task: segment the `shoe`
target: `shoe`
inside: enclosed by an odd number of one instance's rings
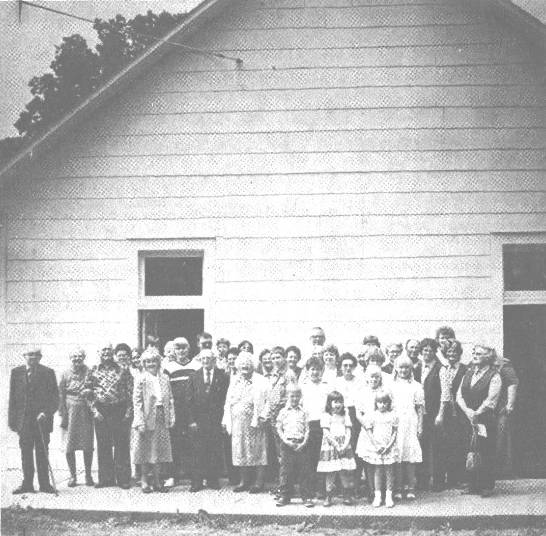
[[[122,489],[127,490],[131,488],[131,484],[129,483],[122,483],[124,484],[119,484],[118,487]]]
[[[290,503],[290,499],[286,497],[281,497],[277,499],[276,503],[275,503],[277,507],[282,507],[287,505]]]
[[[375,492],[374,501],[373,499],[372,506],[375,508],[380,507],[382,503],[382,501],[381,492]]]
[[[492,489],[486,489],[481,491],[480,496],[483,498],[488,498],[494,495],[494,490]]]
[[[76,487],[77,485],[76,477],[74,476],[70,478],[67,484],[68,487]]]
[[[53,494],[57,494],[57,491],[51,486],[45,486],[47,487],[42,487],[40,488],[40,492],[44,493]]]
[[[344,503],[342,504],[349,506],[354,504],[353,499],[349,496],[345,497],[342,502]]]
[[[12,494],[16,495],[28,493],[34,493],[35,491],[33,487],[34,486],[28,486],[23,484],[12,491]]]
[[[163,485],[158,485],[160,486],[152,486],[152,488],[154,492],[165,493],[169,492],[169,488],[168,488]]]
[[[190,487],[189,491],[192,493],[195,493],[200,491],[204,489],[204,486],[195,484],[197,485],[192,484]]]
[[[409,500],[415,500],[416,498],[416,496],[414,492],[410,491],[409,490],[406,494],[406,499]]]
[[[142,493],[148,494],[153,492],[151,491],[153,491],[151,487],[147,485],[146,485],[142,487]]]
[[[308,499],[303,502],[305,503],[303,503],[306,508],[313,508],[315,505],[312,499]]]
[[[249,491],[250,494],[258,494],[262,492],[263,491],[263,487],[261,486],[252,486]]]
[[[399,501],[403,500],[402,499],[402,494],[399,492],[395,492],[397,493],[394,493],[393,499]]]
[[[476,489],[472,488],[466,488],[461,491],[461,495],[478,495],[480,494]]]
[[[94,486],[95,484],[93,479],[89,474],[85,479],[85,485],[88,486]]]
[[[166,480],[164,485],[167,487],[171,488],[175,486],[174,478],[171,477]]]
[[[332,506],[332,497],[329,495],[328,494],[324,500],[323,505],[324,507],[328,507]]]
[[[207,488],[214,490],[220,490],[221,488],[220,484],[218,480],[214,480],[210,481],[207,481]]]
[[[99,482],[94,485],[95,488],[99,489],[101,488],[114,487],[114,483],[103,483]]]
[[[236,493],[244,492],[249,491],[250,488],[251,487],[246,484],[242,484],[237,486],[231,490]]]

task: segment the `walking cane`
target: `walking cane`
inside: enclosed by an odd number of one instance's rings
[[[41,421],[37,419],[38,427],[39,429],[42,448],[43,448],[47,463],[49,475],[51,480],[51,482],[55,495],[59,496],[54,476],[51,465],[49,459],[48,449],[46,448],[45,441],[42,428]]]

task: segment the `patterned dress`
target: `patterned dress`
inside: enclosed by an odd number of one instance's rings
[[[391,387],[393,398],[393,409],[397,414],[399,422],[397,439],[398,451],[398,457],[397,462],[422,463],[422,452],[418,436],[418,421],[417,406],[424,406],[424,394],[423,389],[420,383],[412,379],[408,380],[398,378],[392,383]]]
[[[375,465],[389,465],[395,463],[398,459],[398,454],[397,441],[395,440],[392,446],[386,454],[379,454],[375,445],[384,447],[388,446],[392,438],[393,428],[397,428],[398,424],[398,419],[394,411],[389,411],[382,413],[377,410],[367,417],[367,421],[365,427],[361,430],[357,450],[358,456],[368,463]],[[374,442],[372,444],[371,436]]]
[[[328,413],[324,413],[321,419],[321,428],[325,428],[329,429],[330,438],[334,440],[336,447],[334,448],[327,439],[325,434],[323,435],[319,460],[317,468],[317,472],[326,473],[343,471],[351,471],[356,469],[356,465],[352,448],[349,443],[348,448],[343,451],[340,450],[344,444],[348,434],[350,437],[350,433],[347,429],[352,427],[351,421],[348,411],[343,415],[332,415]]]
[[[255,372],[250,379],[245,379],[242,374],[233,376],[227,395],[224,416],[224,422],[232,438],[232,457],[233,465],[245,467],[267,465],[267,439],[265,426],[258,426],[258,417],[264,409],[269,385],[266,379]]]
[[[64,448],[66,452],[73,452],[77,450],[92,451],[94,447],[94,424],[93,417],[88,400],[85,396],[85,390],[89,388],[89,370],[84,364],[81,369],[76,371],[71,368],[65,371],[62,375],[59,384],[59,412],[61,419],[67,423],[67,428],[62,431]]]

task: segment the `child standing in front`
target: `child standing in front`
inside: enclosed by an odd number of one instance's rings
[[[343,504],[352,505],[352,496],[354,484],[354,471],[356,467],[353,450],[350,443],[352,425],[349,413],[345,408],[343,395],[336,390],[328,394],[325,411],[321,420],[321,427],[323,431],[323,436],[317,472],[326,474],[326,497],[324,503],[325,508],[331,506],[333,492],[335,487],[336,475],[339,475],[343,490]]]
[[[385,507],[394,507],[393,496],[394,472],[394,464],[397,460],[397,450],[396,443],[398,420],[392,409],[392,399],[390,394],[384,391],[377,391],[375,398],[375,410],[364,424],[364,429],[367,435],[367,441],[359,441],[359,456],[374,467],[374,486],[375,490],[373,506],[378,508],[382,503],[382,490],[385,489]]]

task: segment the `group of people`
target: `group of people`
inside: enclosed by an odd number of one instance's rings
[[[189,342],[182,336],[166,343],[161,356],[158,340],[150,337],[143,353],[123,343],[102,347],[99,364],[91,369],[85,363],[85,352],[79,349],[70,355],[71,365],[56,382],[55,371],[40,364],[41,351],[33,348],[24,354],[26,364],[11,371],[9,427],[19,434],[24,481],[13,493],[33,492],[35,452],[40,491],[53,492],[48,473],[47,450],[55,411],[59,411],[71,487],[77,485],[76,450],[84,451],[85,485],[99,487],[118,486],[127,490],[136,480],[144,493],[169,491],[189,475],[191,492],[220,488],[220,477],[227,476],[234,492],[260,493],[272,480],[277,507],[289,505],[297,487],[304,505],[311,508],[319,496],[328,507],[339,494],[346,505],[363,495],[375,506],[392,507],[396,501],[416,499],[416,490],[440,491],[449,488],[464,488],[462,492],[489,497],[493,492],[501,452],[509,451],[507,421],[516,403],[517,378],[509,360],[499,358],[492,347],[475,344],[468,366],[461,362],[463,349],[451,327],[439,327],[435,337],[390,344],[383,349],[377,336],[365,336],[359,354],[341,353],[335,345],[327,343],[323,328],[313,328],[310,339],[311,347],[305,359],[297,346],[275,346],[255,354],[252,342],[245,340],[235,347],[222,337],[215,342],[209,333],[199,335],[197,355],[191,356]],[[95,437],[97,445],[98,480],[95,484],[91,472]],[[470,449],[479,455],[480,463],[468,464],[466,458]]]

